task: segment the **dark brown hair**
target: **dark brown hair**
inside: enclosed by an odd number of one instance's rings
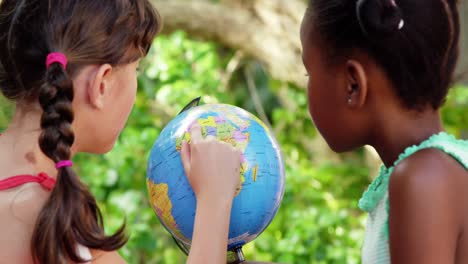
[[[147,0],[2,0],[0,6],[0,88],[3,95],[10,99],[23,103],[35,104],[38,100],[43,112],[41,122],[42,131],[39,141],[40,149],[54,162],[70,159],[71,153],[70,149],[74,142],[74,135],[71,125],[74,118],[72,104],[74,93],[72,79],[83,66],[94,64],[98,65],[107,63],[117,66],[133,62],[146,55],[160,27],[160,18]],[[65,263],[70,260],[76,262],[85,262],[77,253],[77,244],[93,249],[107,251],[119,249],[128,241],[123,227],[110,237],[105,234],[100,210],[94,198],[71,168],[61,168],[58,173],[56,185],[38,217],[31,242],[32,254],[35,261],[44,264],[52,264]],[[45,65],[46,57],[50,52],[61,52],[67,56],[70,65],[65,69],[60,63],[54,63],[47,70]]]
[[[442,105],[447,94],[459,55],[460,23],[456,0],[310,0],[307,18],[328,46],[332,46],[328,50],[330,61],[334,61],[353,49],[359,49],[365,51],[383,68],[394,85],[397,93],[407,108],[416,109],[429,105],[436,109]]]

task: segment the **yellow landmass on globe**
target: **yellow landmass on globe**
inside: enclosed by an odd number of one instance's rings
[[[181,150],[183,140],[184,141],[188,142],[189,144],[190,142],[190,134],[188,133],[184,133],[182,137],[180,137],[176,138],[176,149],[179,153]]]
[[[175,236],[181,240],[186,243],[190,243],[190,240],[185,237],[179,230],[176,222],[171,213],[172,209],[172,204],[168,194],[168,184],[156,184],[151,181],[148,178],[147,182],[150,198],[153,207],[164,224],[172,231]]]
[[[199,119],[198,122],[202,127],[210,126],[215,128],[216,124],[214,117],[210,116],[210,117],[203,119]]]
[[[250,121],[246,118],[244,119],[233,113],[230,107],[223,105],[217,105],[217,106],[213,108],[223,112],[229,120],[230,120],[241,127],[246,127],[250,125]],[[250,114],[249,113],[249,118],[250,118],[256,121],[259,125],[263,127],[266,133],[270,136],[271,136],[270,129],[264,122],[254,115]]]
[[[238,126],[242,128],[246,128],[250,125],[250,121],[246,119],[244,119],[233,113],[227,112],[225,114],[226,118]]]
[[[258,168],[258,163],[253,169],[252,175],[253,175],[252,177],[254,182],[256,182],[257,178]]]

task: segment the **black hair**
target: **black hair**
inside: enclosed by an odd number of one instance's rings
[[[406,107],[413,109],[420,109],[428,105],[437,110],[443,104],[448,92],[459,55],[460,23],[456,0],[311,0],[306,17],[324,43],[332,46],[328,55],[331,62],[343,56],[352,49],[359,49],[369,54],[384,70],[396,89],[397,93]]]

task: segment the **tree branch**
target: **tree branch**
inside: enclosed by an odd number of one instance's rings
[[[242,50],[246,55],[261,61],[274,79],[293,83],[300,87],[306,87],[306,79],[303,74],[305,71],[301,62],[301,47],[299,39],[299,30],[302,17],[306,9],[305,0],[222,0],[216,3],[209,0],[151,0],[163,17],[165,22],[163,32],[168,33],[178,30],[183,30],[189,33],[193,38],[215,41],[233,49]],[[458,75],[468,71],[468,3],[462,2],[460,6],[462,25],[461,57],[457,70]],[[468,76],[464,76],[464,80],[468,83]]]
[[[217,4],[206,0],[151,0],[164,18],[164,33],[169,33],[178,30],[184,30],[195,38],[216,41],[230,48],[242,50],[245,54],[262,62],[274,79],[293,83],[301,87],[305,87],[306,81],[303,74],[304,69],[301,63],[301,48],[299,38],[299,31],[302,14],[306,7],[303,1],[297,0],[287,0],[289,1],[273,0],[227,1]],[[241,4],[247,2],[247,7]]]

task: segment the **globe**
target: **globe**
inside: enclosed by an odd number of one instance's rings
[[[283,162],[279,146],[268,127],[254,115],[238,107],[222,104],[206,104],[189,109],[181,113],[164,128],[154,144],[149,157],[147,169],[147,184],[150,202],[157,216],[164,227],[175,239],[179,244],[186,248],[190,248],[193,230],[196,207],[196,198],[185,174],[181,159],[180,152],[183,139],[190,143],[190,136],[188,132],[193,124],[197,123],[201,124],[203,136],[212,135],[221,141],[227,142],[242,152],[242,161],[240,173],[241,185],[238,189],[233,201],[230,223],[228,249],[240,248],[256,238],[265,230],[276,214],[283,196],[285,175]]]

